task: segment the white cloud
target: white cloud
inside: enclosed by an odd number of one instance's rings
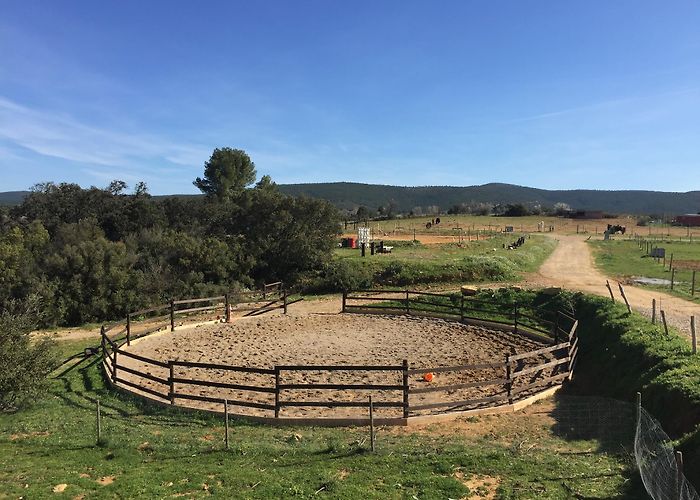
[[[130,167],[143,166],[147,160],[158,159],[168,163],[186,166],[200,166],[206,158],[208,148],[195,144],[177,143],[155,136],[138,132],[124,132],[91,126],[67,115],[29,108],[4,97],[0,97],[0,138],[21,147],[42,155],[88,164],[115,167]]]

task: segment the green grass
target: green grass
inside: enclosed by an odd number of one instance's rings
[[[489,240],[474,241],[461,246],[453,244],[425,245],[385,240],[385,245],[394,247],[391,254],[376,254],[372,256],[368,250],[364,259],[358,249],[336,249],[335,258],[321,280],[309,287],[327,291],[349,290],[377,286],[406,286],[428,284],[446,284],[509,281],[519,281],[521,273],[536,271],[556,245],[556,240],[536,235],[526,240],[526,244],[515,250],[503,248],[517,239],[517,235],[495,237]]]
[[[665,334],[661,325],[653,325],[647,318],[635,313],[630,315],[622,304],[613,304],[608,299],[577,294],[574,299],[577,316],[580,320],[579,328],[580,352],[573,385],[569,392],[614,398],[619,400],[634,401],[637,391],[641,392],[644,407],[659,421],[666,432],[673,438],[677,439],[676,445],[684,454],[686,475],[696,486],[700,485],[700,356],[692,354],[689,343],[672,329],[669,335]]]
[[[51,380],[49,396],[20,413],[0,415],[0,496],[73,498],[83,495],[93,498],[171,497],[177,495],[199,497],[214,494],[224,497],[249,498],[462,498],[470,493],[454,474],[460,470],[468,479],[473,473],[501,477],[498,498],[571,498],[572,492],[587,498],[638,498],[627,456],[593,451],[598,447],[595,441],[566,440],[545,429],[514,428],[508,436],[452,434],[444,437],[428,432],[412,434],[379,429],[377,453],[368,452],[367,429],[280,428],[233,422],[231,430],[231,450],[224,449],[221,417],[150,406],[138,399],[106,389],[94,358]],[[95,445],[95,402],[100,399],[103,410],[103,443]],[[94,342],[60,342],[58,356],[64,359]],[[102,486],[97,480],[113,475],[114,483]],[[62,495],[52,493],[54,486],[67,484]],[[524,451],[523,442],[537,444]]]
[[[634,240],[615,240],[611,241],[590,241],[594,249],[594,255],[597,266],[607,274],[622,279],[636,277],[645,277],[671,280],[671,273],[668,269],[670,262],[670,255],[674,254],[674,260],[695,260],[700,261],[700,243],[660,241],[653,244],[656,246],[665,248],[667,258],[665,268],[662,259],[660,264],[654,259],[646,256],[646,246],[641,250]],[[684,298],[700,302],[700,271],[696,277],[696,290],[695,297],[691,296],[692,271],[680,269],[676,269],[674,280],[674,290],[670,291],[670,285],[653,285],[652,287]]]

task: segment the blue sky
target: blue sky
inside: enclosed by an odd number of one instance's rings
[[[700,190],[700,1],[464,1],[424,2],[402,1],[190,2],[0,1],[0,191],[25,189],[38,182],[51,181],[103,186],[115,178],[132,185],[143,179],[154,194],[197,192],[192,182],[215,147],[228,146],[245,149],[255,161],[259,175],[268,174],[278,183],[344,181],[405,185],[467,185],[502,182],[552,189],[645,189],[681,191]]]

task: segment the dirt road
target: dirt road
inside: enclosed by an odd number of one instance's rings
[[[585,242],[586,237],[559,234],[554,236],[559,242],[551,256],[547,259],[538,272],[528,278],[528,283],[541,286],[556,286],[609,297],[609,293],[606,287],[606,279],[610,280],[616,300],[622,300],[617,283],[613,278],[607,277],[595,268],[589,246]],[[652,299],[656,299],[658,307],[664,310],[669,324],[690,335],[690,316],[695,315],[700,320],[700,305],[658,291],[630,285],[625,285],[624,289],[632,308],[650,317]]]

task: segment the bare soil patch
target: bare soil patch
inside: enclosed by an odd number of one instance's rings
[[[270,369],[280,365],[388,365],[400,367],[404,359],[408,359],[410,368],[431,368],[503,361],[506,355],[525,352],[539,348],[541,344],[525,337],[434,318],[348,314],[296,314],[241,319],[232,324],[205,325],[146,337],[132,344],[130,351],[159,361],[178,360]],[[401,385],[402,371],[329,371],[310,368],[298,371],[282,371],[280,384],[378,384]],[[281,401],[366,401],[370,393],[377,402],[395,402],[403,400],[401,391],[377,390],[294,389],[282,391]],[[175,378],[206,380],[268,388],[274,387],[274,375],[235,372],[219,369],[176,367]],[[274,394],[183,384],[177,384],[176,392],[209,397],[227,398],[231,401],[247,401],[274,404]],[[504,390],[502,384],[441,392],[411,395],[411,405],[449,400],[456,401],[489,396]],[[478,370],[436,373],[431,384],[450,385],[505,377],[505,368],[500,367]],[[364,416],[364,409],[336,408],[284,407],[281,416],[320,416],[333,417]],[[122,356],[120,364],[167,379],[167,370]],[[273,416],[270,410],[232,407],[232,411],[252,415]],[[379,408],[377,416],[401,416],[399,408]],[[138,382],[161,392],[168,392],[166,387],[139,377]],[[420,375],[411,375],[409,382],[412,388],[427,385]],[[220,410],[220,405],[203,402],[195,406]],[[540,358],[532,357],[526,363],[542,363]],[[119,377],[135,379],[123,370]]]

